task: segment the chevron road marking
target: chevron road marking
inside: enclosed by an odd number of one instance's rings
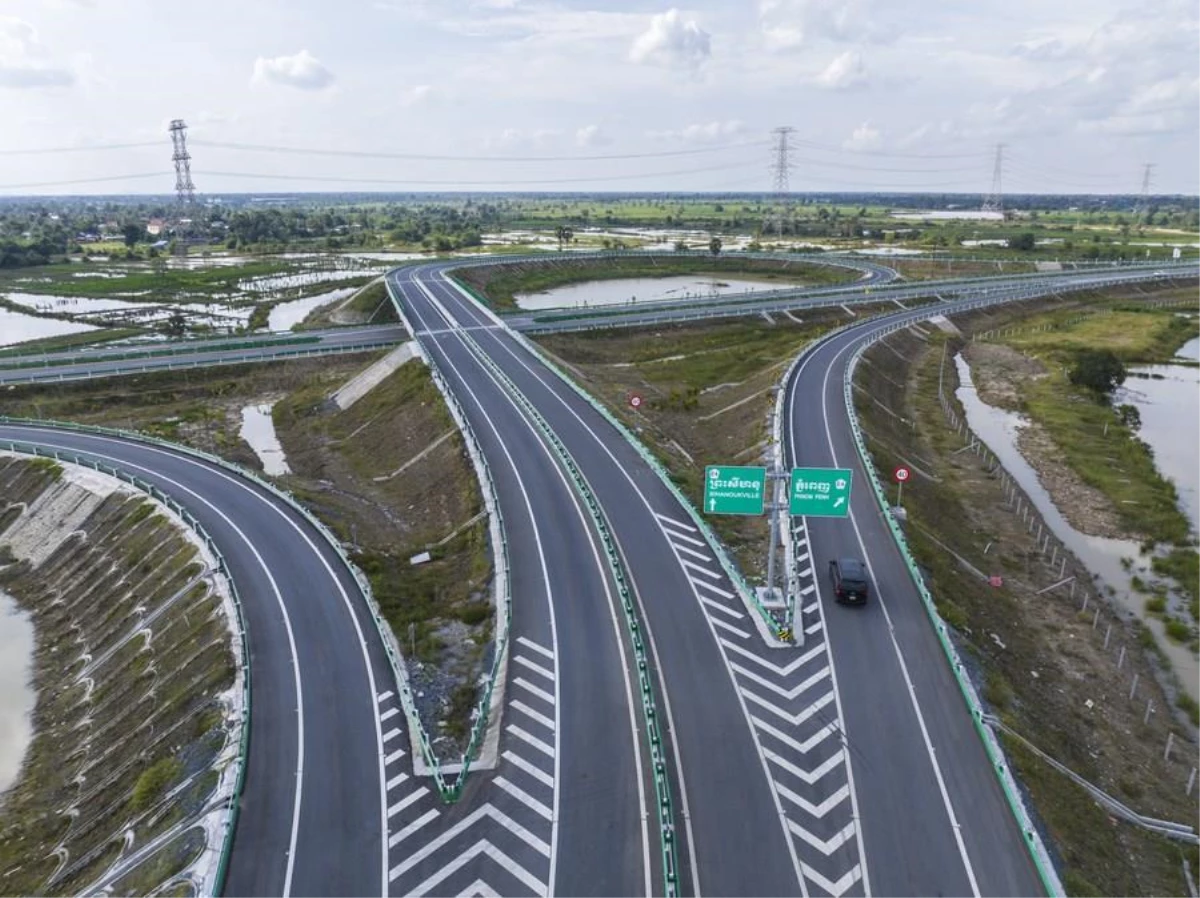
[[[439,816],[439,811],[435,808],[429,810],[423,815],[393,835],[389,839],[389,848],[393,847],[398,844],[409,836],[418,831],[430,822]],[[414,792],[413,795],[418,794]]]
[[[510,751],[504,751],[501,756],[518,768],[551,789],[555,788],[553,777],[529,763],[518,755]]]
[[[828,692],[801,711],[793,715],[782,710],[767,700],[744,688],[739,690],[745,698],[776,715],[793,726],[798,726],[820,711],[834,700],[833,692]]]
[[[549,703],[553,705],[556,702],[554,696],[522,678],[518,677],[513,680],[514,685],[519,686]]]
[[[828,857],[835,851],[852,838],[855,828],[855,822],[851,821],[840,831],[827,840],[822,840],[808,832],[793,821],[789,819],[788,824],[790,830],[808,844]]]
[[[814,603],[802,609],[804,613],[815,613],[819,607],[818,603],[814,602]]]
[[[484,854],[520,881],[528,888],[530,894],[545,895],[548,891],[546,885],[486,840],[482,839],[474,845],[409,892],[408,895],[428,895],[434,886],[444,880],[479,855]],[[488,894],[497,894],[489,888]]]
[[[730,661],[730,667],[737,673],[789,700],[794,699],[817,682],[829,676],[830,670],[827,665],[791,689],[785,689],[775,684],[753,672]]]
[[[395,761],[405,756],[406,752],[402,749],[399,749],[388,754],[385,758],[385,765],[389,765]]]
[[[823,629],[823,621],[819,620],[818,621],[806,628],[805,631],[806,634],[811,635],[822,629]]]
[[[395,707],[391,707],[380,716],[380,721],[383,722],[399,714],[399,710]]]
[[[750,638],[750,633],[739,629],[724,621],[716,618],[709,618],[713,625],[742,638]]]
[[[683,541],[695,546],[703,548],[707,546],[702,540],[692,537],[670,531],[666,531],[669,537],[672,541],[677,540]],[[675,542],[676,548],[679,548],[679,544]]]
[[[786,770],[809,785],[815,783],[844,761],[845,755],[844,749],[840,749],[828,759],[811,772],[805,771],[768,749],[764,749],[764,755],[770,760]]]
[[[402,735],[402,730],[398,728],[394,728],[386,733],[382,737],[382,741],[386,743],[397,736]]]
[[[521,655],[514,655],[513,660],[524,667],[536,672],[554,683],[554,677],[553,672],[549,671]]]
[[[763,731],[792,748],[802,753],[806,754],[826,739],[839,728],[833,723],[828,724],[803,742],[798,742],[791,737],[756,717],[752,717],[753,722]]]
[[[457,898],[500,898],[499,894],[483,881],[478,879],[457,895]]]
[[[735,644],[721,640],[722,645],[753,661],[758,663],[772,672],[784,677],[789,676],[796,670],[821,653],[826,649],[823,643],[807,650],[800,656],[784,667],[778,666],[756,654]]]
[[[377,699],[379,703],[382,703],[392,696],[394,694],[391,690],[387,690],[378,694]]]
[[[731,600],[735,598],[734,594],[706,581],[697,580],[689,577],[689,581],[695,586],[702,587],[726,599]]]
[[[679,552],[685,553],[691,556],[699,559],[704,562],[710,563],[714,560],[710,556],[685,546],[676,545],[674,548]]]
[[[427,787],[422,786],[388,808],[388,814],[389,818],[395,815],[430,792]],[[389,841],[389,845],[394,844]]]
[[[678,521],[668,516],[655,512],[655,516],[662,522],[678,528],[690,533],[697,533],[696,528],[686,523]]]
[[[804,587],[800,590],[800,595],[806,596],[814,592],[816,588],[815,585],[809,584],[808,586]]]
[[[714,580],[721,580],[722,576],[720,573],[714,572],[705,567],[699,565],[681,557],[679,559],[681,564],[698,572]]]
[[[703,596],[699,596],[701,602],[708,607],[720,612],[736,620],[742,619],[744,615],[735,609]]]
[[[544,753],[548,756],[554,758],[554,748],[538,738],[533,736],[521,728],[512,724],[505,727],[506,731]]]
[[[808,815],[819,819],[824,817],[829,811],[848,798],[850,793],[848,784],[842,786],[832,794],[818,804],[814,805],[785,786],[776,782],[775,787],[777,792],[780,796],[798,806]]]
[[[386,787],[389,791],[402,783],[408,779],[408,775],[405,773],[401,773],[387,781]]]
[[[553,661],[554,657],[553,653],[549,650],[523,636],[519,636],[516,641],[522,645],[541,654],[549,660]]]
[[[553,732],[554,728],[554,721],[539,712],[534,710],[518,700],[514,700],[510,702],[510,707],[521,712],[533,720],[541,724],[549,729]]]
[[[514,797],[548,821],[553,819],[553,811],[543,803],[508,781],[504,777],[498,776],[493,781],[496,786]]]
[[[390,870],[390,877],[393,881],[432,855],[444,845],[482,819],[490,818],[546,857],[550,857],[550,846],[490,804],[476,810],[433,840],[411,854],[400,864]],[[539,883],[538,888],[544,892],[546,888]]]
[[[830,894],[834,898],[838,898],[861,878],[861,866],[857,864],[835,883],[830,881],[807,865],[801,863],[802,870],[806,878],[810,879],[815,884]]]
[[[811,559],[811,554],[807,552],[803,552],[802,554],[798,554],[795,559],[797,563],[798,563]]]

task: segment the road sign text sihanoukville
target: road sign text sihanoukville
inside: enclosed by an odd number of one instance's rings
[[[789,511],[791,515],[844,517],[848,515],[852,476],[851,469],[829,468],[794,468],[791,472],[789,491]]]
[[[765,498],[766,470],[762,467],[708,466],[705,471],[704,508],[706,512],[716,514],[761,515],[764,511]]]

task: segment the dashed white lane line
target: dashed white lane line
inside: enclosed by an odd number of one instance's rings
[[[514,685],[518,686],[542,699],[552,705],[556,703],[553,695],[546,691],[534,685],[528,681],[520,677],[516,677],[513,681]]]
[[[430,792],[427,787],[422,786],[388,808],[388,814],[389,818],[397,814]],[[389,847],[395,844],[399,839],[393,841],[389,841]]]
[[[553,652],[523,636],[518,636],[517,642],[526,647],[541,654],[549,660],[553,661],[554,657]]]
[[[510,707],[522,713],[533,720],[554,731],[554,721],[546,716],[517,700],[510,701]]]
[[[710,617],[710,620],[713,625],[732,634],[744,639],[749,638],[751,634],[732,625],[718,618]]]
[[[505,727],[506,731],[552,758],[554,757],[554,750],[552,746],[530,734],[518,726],[511,724]]]
[[[700,595],[700,599],[706,606],[733,618],[735,620],[741,620],[744,616],[742,613],[731,607],[724,605],[716,601]]]
[[[514,660],[523,667],[538,673],[552,682],[554,682],[554,677],[553,672],[548,671],[539,665],[520,655],[515,655]]]
[[[435,808],[428,811],[416,820],[399,831],[389,838],[389,847],[393,847],[428,824],[434,819],[439,816],[439,811]],[[391,877],[393,880],[396,875],[393,870]]]
[[[552,819],[553,814],[550,808],[523,790],[511,783],[502,776],[497,776],[494,781],[495,785],[515,798],[548,821]]]
[[[553,777],[533,765],[518,755],[509,751],[502,752],[502,757],[516,767],[540,782],[548,788],[554,788],[554,782]]]

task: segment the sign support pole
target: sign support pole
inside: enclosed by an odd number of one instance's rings
[[[904,480],[900,480],[898,483],[898,488],[897,505],[898,507],[902,506],[902,492]]]

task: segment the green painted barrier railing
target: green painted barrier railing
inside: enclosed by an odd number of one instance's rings
[[[251,731],[251,658],[247,642],[247,631],[241,597],[222,553],[204,528],[188,510],[154,485],[124,471],[76,453],[57,449],[48,449],[36,443],[7,440],[2,440],[0,447],[14,453],[47,458],[89,468],[125,482],[166,506],[200,537],[217,562],[217,569],[228,586],[236,615],[237,637],[235,649],[242,674],[242,713],[238,728],[238,751],[235,761],[234,782],[214,882],[213,895],[219,895],[223,892],[243,791]]]
[[[99,361],[120,361],[226,351],[234,351],[264,347],[319,343],[321,338],[315,336],[237,341],[194,341],[191,345],[179,344],[157,349],[134,349],[109,348],[99,351],[83,348],[42,353],[22,353],[0,354],[0,368],[15,369],[31,367],[49,367],[80,364],[80,354]],[[8,364],[10,360],[15,360],[17,364]]]

